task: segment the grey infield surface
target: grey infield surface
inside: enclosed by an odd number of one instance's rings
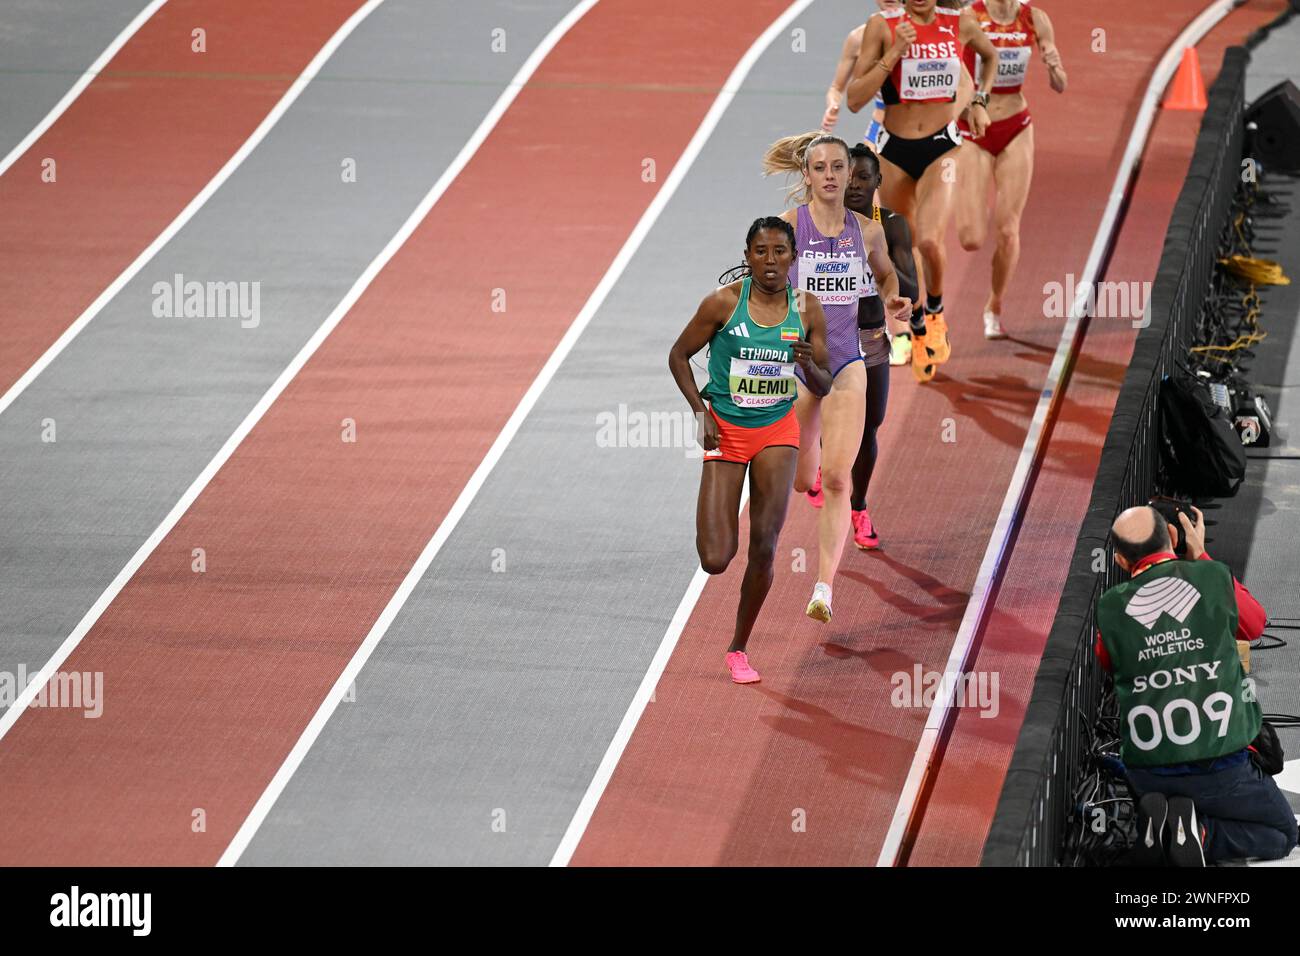
[[[148,0],[41,0],[0,0],[0,158],[8,154],[51,110],[134,17],[148,5]]]
[[[0,671],[33,673],[46,662],[427,193],[492,106],[530,51],[571,6],[567,2],[431,4],[415,0],[388,0],[353,32],[256,150],[176,237],[112,301],[0,417],[0,506],[3,510],[0,574]],[[155,282],[170,283],[176,275],[207,282],[260,283],[260,318],[253,328],[236,316],[200,318],[158,317]],[[508,53],[485,55],[493,27],[510,23]],[[56,442],[42,442],[42,422],[54,420]],[[356,182],[343,182],[343,162],[356,160]]]
[[[723,270],[739,262],[750,222],[784,208],[780,184],[761,178],[760,156],[774,138],[817,127],[825,105],[822,96],[846,32],[862,20],[862,3],[821,0],[799,17],[761,56],[683,182],[355,682],[356,701],[340,705],[245,852],[240,864],[545,864],[550,861],[698,565],[692,536],[700,465],[680,448],[599,446],[599,415],[636,426],[638,414],[690,414],[666,369],[668,348]],[[840,132],[856,141],[869,118],[843,112]],[[801,26],[807,33],[807,52],[793,52],[790,31]]]

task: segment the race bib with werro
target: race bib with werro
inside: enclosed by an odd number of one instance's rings
[[[856,305],[862,290],[864,279],[863,261],[857,255],[820,258],[806,255],[800,257],[798,267],[799,289],[816,296],[822,305]]]
[[[1142,767],[1189,763],[1211,759],[1243,749],[1259,732],[1261,713],[1251,683],[1245,679],[1234,644],[1237,618],[1231,574],[1225,565],[1208,561],[1166,561],[1107,591],[1098,603],[1097,621],[1111,664],[1122,721],[1122,756],[1126,764]]]
[[[1021,86],[1025,81],[1032,52],[1029,46],[999,47],[999,62],[994,88]],[[972,75],[978,83],[982,64],[982,57],[976,53],[975,62],[975,71]]]
[[[797,393],[796,379],[794,375],[794,362],[766,361],[738,358],[732,358],[730,364],[729,387],[732,401],[738,408],[763,408],[794,399]]]
[[[956,57],[956,48],[953,44],[952,56],[940,58],[904,58],[901,64],[901,75],[902,83],[899,94],[902,101],[946,98],[955,98],[958,88],[962,62]]]

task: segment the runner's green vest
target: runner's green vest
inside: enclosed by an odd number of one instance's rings
[[[718,416],[730,423],[751,428],[763,427],[779,420],[789,411],[797,394],[794,357],[791,343],[805,337],[804,325],[796,307],[793,288],[787,287],[788,308],[785,320],[775,326],[765,327],[754,322],[748,310],[751,278],[746,277],[742,283],[737,304],[727,322],[715,334],[710,342],[709,380],[702,393]]]
[[[1242,670],[1235,642],[1237,615],[1233,581],[1227,566],[1215,561],[1169,560],[1150,567],[1130,580],[1106,591],[1099,600],[1097,618],[1101,639],[1110,658],[1121,718],[1123,761],[1134,767],[1162,766],[1207,760],[1240,750],[1250,744],[1260,731],[1261,709]]]

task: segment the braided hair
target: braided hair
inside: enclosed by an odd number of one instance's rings
[[[785,220],[777,216],[767,216],[756,219],[749,228],[746,238],[746,250],[750,248],[756,235],[762,230],[769,229],[779,230],[785,233],[790,243],[792,251],[796,251],[796,238],[794,228]],[[719,276],[718,285],[725,285],[751,275],[751,271],[747,262],[729,269]]]

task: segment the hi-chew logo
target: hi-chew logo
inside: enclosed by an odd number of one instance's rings
[[[1128,602],[1125,612],[1148,629],[1152,627],[1162,614],[1167,614],[1180,623],[1184,622],[1190,612],[1201,598],[1201,594],[1191,583],[1177,577],[1165,577],[1142,585]]]
[[[816,262],[814,269],[814,274],[844,274],[849,272],[849,264],[842,260],[825,260]]]
[[[50,899],[51,906],[50,925],[56,927],[129,927],[134,936],[148,936],[151,931],[151,893],[82,893],[77,885],[73,885],[68,893],[56,893]]]

